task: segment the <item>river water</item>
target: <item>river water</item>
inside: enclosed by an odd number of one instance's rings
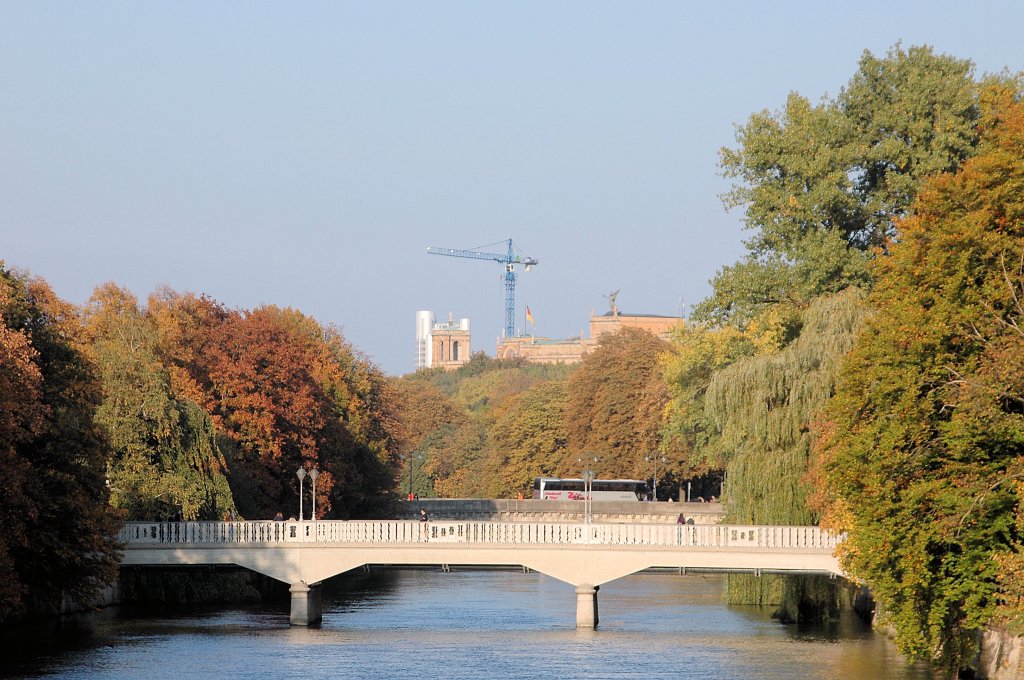
[[[275,607],[198,607],[140,612],[121,607],[82,617],[56,628],[21,628],[0,642],[0,677],[108,678],[443,678],[480,680],[492,678],[815,679],[915,680],[933,678],[926,667],[907,664],[888,639],[873,633],[851,615],[829,626],[782,625],[770,618],[770,609],[722,605],[723,578],[716,576],[638,573],[603,586],[599,593],[599,629],[575,630],[575,588],[539,574],[504,571],[453,571],[387,570],[333,579],[325,585],[323,625],[312,628],[289,627],[286,597]]]

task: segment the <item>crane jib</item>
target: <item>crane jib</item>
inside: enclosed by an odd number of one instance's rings
[[[516,276],[513,265],[520,264],[524,265],[527,270],[540,262],[536,258],[528,257],[522,257],[514,253],[512,239],[507,240],[508,249],[506,254],[494,253],[482,251],[431,247],[427,247],[428,254],[440,255],[473,259],[479,259],[495,261],[506,265],[505,286],[505,337],[514,337],[515,305],[514,301],[515,281]]]

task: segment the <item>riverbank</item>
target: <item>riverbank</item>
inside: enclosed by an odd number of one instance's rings
[[[979,678],[985,678],[989,680],[1019,680],[1024,677],[1024,637],[1013,635],[1001,628],[994,627],[985,629],[981,638],[981,648],[976,666]]]

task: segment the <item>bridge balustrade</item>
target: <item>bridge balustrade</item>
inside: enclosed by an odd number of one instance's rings
[[[118,541],[125,544],[152,544],[183,543],[187,544],[260,543],[271,543],[282,542],[290,538],[297,539],[301,537],[299,523],[266,522],[129,522],[119,531]]]
[[[125,545],[190,544],[266,544],[289,543],[350,544],[399,544],[434,543],[551,545],[556,544],[583,544],[658,547],[749,548],[795,550],[833,551],[846,536],[830,534],[817,527],[783,526],[541,523],[465,521],[318,521],[165,522],[129,522],[119,531],[118,540]]]

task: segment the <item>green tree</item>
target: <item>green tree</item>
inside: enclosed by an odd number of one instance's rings
[[[679,394],[694,422],[677,418],[670,433],[694,432],[707,425],[700,415],[711,415],[716,427],[703,445],[710,452],[697,458],[727,457],[729,504],[736,516],[759,522],[813,518],[800,479],[807,467],[808,436],[818,406],[828,397],[841,348],[852,340],[848,315],[822,325],[811,318],[821,304],[834,304],[851,286],[870,290],[873,274],[869,263],[888,249],[893,220],[908,215],[920,185],[932,173],[953,170],[975,152],[983,122],[979,111],[986,92],[974,80],[971,62],[936,53],[930,48],[896,46],[882,59],[866,51],[847,87],[836,97],[814,104],[794,92],[781,113],[759,112],[737,130],[737,149],[722,149],[722,174],[737,181],[724,199],[727,208],[743,207],[746,226],[752,233],[745,259],[715,276],[712,295],[695,309],[695,317],[720,326],[732,324],[750,337],[757,354],[713,373],[703,404],[694,390],[700,383],[681,383]],[[780,615],[794,611],[794,598],[786,594]]]
[[[112,506],[126,510],[128,519],[141,520],[180,515],[185,519],[220,519],[224,513],[235,509],[224,471],[225,463],[217,445],[212,422],[207,414],[191,400],[176,398],[172,393],[169,374],[156,352],[156,330],[139,308],[136,298],[129,292],[110,283],[96,289],[87,306],[85,319],[103,388],[104,398],[95,417],[109,437],[113,451],[108,470]]]
[[[0,621],[12,620],[31,610],[55,610],[65,594],[87,603],[116,576],[117,554],[114,538],[119,522],[109,504],[104,474],[107,461],[107,444],[93,419],[101,398],[99,382],[88,356],[80,322],[74,307],[56,297],[45,281],[10,271],[0,262],[0,431],[0,462],[6,478],[0,488]]]
[[[449,498],[481,498],[485,496],[484,489],[488,483],[488,475],[492,472],[483,468],[486,457],[487,434],[483,421],[478,417],[469,419],[460,427],[442,427],[432,434],[426,442],[427,458],[423,468],[433,481],[434,489],[438,497]]]
[[[1014,523],[1021,500],[1016,485],[1024,473],[1024,386],[1019,372],[1024,358],[1024,337],[1020,332],[1021,266],[1024,248],[1024,107],[1004,91],[985,114],[982,127],[986,132],[979,154],[956,173],[933,178],[920,190],[911,216],[900,222],[896,241],[875,266],[876,284],[869,302],[876,311],[845,365],[837,394],[829,405],[819,453],[831,521],[851,534],[843,555],[845,568],[869,585],[885,611],[901,649],[910,655],[936,659],[954,671],[972,658],[979,629],[994,616],[1000,582],[994,554],[1011,558],[1020,548],[1020,525]],[[1019,584],[1001,584],[1012,592]]]
[[[714,373],[708,385],[704,407],[721,435],[715,444],[725,462],[727,520],[741,524],[810,525],[819,520],[808,504],[809,488],[805,479],[809,469],[811,439],[810,424],[834,391],[839,362],[852,347],[866,313],[860,289],[850,288],[843,292],[816,298],[802,315],[800,336],[781,350],[744,358]],[[778,603],[777,617],[789,621],[835,614],[840,599],[836,584],[813,578],[774,578],[729,577],[729,600],[739,603]]]
[[[913,46],[904,51],[898,44],[882,59],[865,50],[858,69],[838,98],[838,105],[851,130],[851,137],[857,145],[854,155],[854,192],[858,199],[859,220],[852,230],[843,234],[845,240],[857,248],[885,248],[894,231],[893,220],[906,215],[924,178],[935,174],[954,171],[973,154],[978,143],[979,88],[973,77],[973,62],[935,53],[929,46]]]
[[[696,316],[717,321],[731,320],[743,326],[768,305],[789,304],[802,307],[819,294],[837,292],[850,285],[867,286],[870,282],[867,265],[873,248],[883,248],[892,232],[891,221],[907,213],[922,178],[934,173],[953,170],[972,153],[977,143],[978,91],[970,61],[937,54],[928,46],[903,49],[897,45],[882,59],[865,52],[853,77],[837,98],[816,105],[794,92],[781,113],[759,112],[737,131],[738,148],[721,150],[722,174],[738,181],[724,197],[726,208],[745,207],[745,226],[755,234],[746,242],[750,254],[741,262],[720,271],[713,282],[714,293],[697,307]]]
[[[519,367],[511,366],[503,366],[499,364],[492,369],[482,373],[465,377],[460,383],[452,399],[469,412],[483,416],[490,410],[512,396],[518,394],[543,381]]]
[[[704,400],[710,382],[715,373],[743,357],[754,354],[755,346],[748,335],[732,326],[713,328],[697,325],[687,325],[674,332],[671,341],[673,350],[665,359],[664,378],[669,390],[670,401],[665,410],[662,437],[662,448],[682,463],[680,473],[689,476],[723,468],[725,463],[721,449],[715,446],[719,436],[718,427],[706,411]]]

